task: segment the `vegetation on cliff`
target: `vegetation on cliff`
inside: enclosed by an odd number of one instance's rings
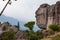
[[[5,34],[4,32],[0,38],[0,40],[16,40],[15,33],[13,30],[9,30],[5,32]]]

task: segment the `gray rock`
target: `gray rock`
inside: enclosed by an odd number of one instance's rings
[[[42,29],[47,29],[47,27],[51,24],[56,24],[60,25],[60,1],[59,1],[57,2],[55,3],[57,4],[50,5],[46,4],[42,4],[38,9],[36,12],[36,19],[38,27]]]
[[[2,23],[0,23],[0,36],[2,36],[6,31],[13,30],[15,32],[16,40],[27,40],[25,34],[19,30],[18,29],[16,26],[17,25],[11,25],[10,23],[6,22]]]

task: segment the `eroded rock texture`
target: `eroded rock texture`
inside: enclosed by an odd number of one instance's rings
[[[8,22],[1,23],[0,21],[0,40],[2,40],[2,38],[1,38],[7,31],[12,30],[13,30],[15,34],[16,40],[27,40],[26,36],[22,31],[17,28],[17,26],[20,26],[18,25],[12,25]]]
[[[40,6],[36,12],[36,19],[38,27],[42,29],[46,29],[50,24],[56,24],[60,25],[60,1],[57,1],[59,2],[55,2],[57,3],[52,5],[46,4],[44,4],[40,5]]]

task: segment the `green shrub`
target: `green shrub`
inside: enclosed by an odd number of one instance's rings
[[[56,36],[51,39],[53,40],[60,40],[60,35],[56,35]]]
[[[53,25],[49,25],[49,28],[54,31],[59,31],[59,26],[56,24],[51,24]]]
[[[52,35],[56,33],[52,30],[48,30],[48,35]]]
[[[60,25],[58,31],[60,32]]]
[[[37,32],[25,30],[23,31],[21,31],[25,33],[28,40],[40,40],[42,37],[42,31],[37,31]]]
[[[37,35],[32,33],[30,36],[30,40],[38,40],[38,39]]]
[[[10,31],[7,31],[3,34],[2,35],[1,40],[16,40],[15,34],[13,30],[8,30]]]
[[[42,30],[38,30],[36,33],[36,34],[38,38],[38,39],[42,39],[43,37],[43,35]]]

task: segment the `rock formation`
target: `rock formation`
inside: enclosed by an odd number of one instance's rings
[[[56,24],[60,25],[60,1],[57,1],[59,2],[55,2],[57,3],[52,5],[46,4],[44,4],[40,5],[40,6],[36,12],[36,19],[38,27],[42,29],[47,29],[50,24]]]
[[[16,40],[27,40],[26,35],[16,27],[19,25],[15,26],[17,25],[11,25],[10,23],[6,22],[2,23],[0,23],[0,36],[2,36],[2,34],[3,34],[7,31],[11,29],[12,30],[14,31],[16,38]]]

